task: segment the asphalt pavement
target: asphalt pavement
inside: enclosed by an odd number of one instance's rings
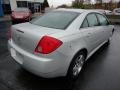
[[[114,34],[110,45],[108,46],[104,46],[99,49],[85,64],[82,71],[81,72],[80,76],[77,81],[73,82],[61,77],[52,79],[47,79],[39,77],[30,73],[25,70],[18,64],[12,59],[7,49],[7,34],[8,30],[11,25],[11,22],[9,21],[5,22],[0,22],[0,90],[120,90],[120,26],[115,26],[116,29]]]

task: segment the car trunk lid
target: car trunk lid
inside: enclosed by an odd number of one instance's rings
[[[53,29],[39,26],[31,24],[32,23],[22,23],[24,24],[13,25],[12,28],[12,40],[14,44],[15,44],[21,48],[31,53],[34,53],[34,51],[38,43],[43,36],[52,34],[61,32],[62,30],[57,29]]]

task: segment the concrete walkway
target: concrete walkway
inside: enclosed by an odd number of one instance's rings
[[[11,19],[10,15],[6,15],[2,17],[0,17],[0,22],[3,21],[10,21]]]

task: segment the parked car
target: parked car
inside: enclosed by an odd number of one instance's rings
[[[12,11],[11,17],[13,25],[15,23],[23,22],[27,22],[30,21],[32,16],[31,11],[27,8],[16,8],[16,9]]]
[[[114,13],[112,11],[108,10],[104,10],[106,15],[112,15]]]
[[[90,56],[94,53],[102,46],[106,43],[110,43],[111,38],[113,34],[114,28],[112,25],[110,25],[108,20],[105,15],[93,10],[72,9],[58,9],[51,12],[45,14],[39,18],[33,20],[29,22],[15,25],[12,26],[9,32],[9,34],[8,47],[12,57],[14,58],[14,60],[27,70],[39,76],[45,77],[46,78],[50,78],[62,76],[67,76],[72,79],[76,79],[78,77],[83,66],[85,61],[87,61]]]
[[[120,8],[117,8],[113,10],[113,14],[116,15],[120,15]]]

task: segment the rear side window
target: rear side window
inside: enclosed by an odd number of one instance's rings
[[[107,20],[104,16],[100,14],[96,14],[100,23],[100,25],[104,26],[107,25],[108,25],[108,21]]]
[[[80,28],[84,28],[89,27],[87,19],[86,18],[83,22],[82,27]]]
[[[89,22],[89,27],[98,26],[99,24],[97,18],[95,14],[90,14],[87,16],[88,24]]]

